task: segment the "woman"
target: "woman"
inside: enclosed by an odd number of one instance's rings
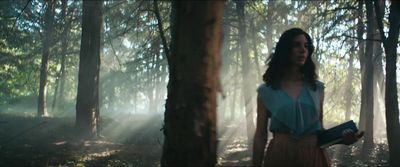
[[[264,84],[260,85],[258,89],[257,106],[257,124],[253,148],[253,166],[261,166],[264,159],[264,166],[330,166],[330,160],[325,151],[317,146],[317,142],[316,133],[322,130],[323,110],[322,106],[324,97],[324,84],[317,80],[314,64],[311,57],[314,50],[314,47],[310,36],[300,28],[293,28],[284,32],[280,38],[276,46],[275,51],[271,56],[268,64],[268,68],[263,76]],[[273,134],[273,139],[269,142],[265,157],[264,152],[267,140],[268,122],[269,117],[271,120],[269,129]],[[355,134],[351,133],[346,135],[346,140],[342,143],[347,144],[352,144],[358,140]]]

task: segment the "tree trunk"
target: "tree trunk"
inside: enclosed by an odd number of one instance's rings
[[[65,77],[65,59],[67,47],[66,35],[68,27],[66,23],[67,23],[66,16],[67,2],[66,0],[62,0],[62,9],[61,14],[62,14],[61,18],[62,22],[63,20],[64,28],[61,35],[61,63],[60,61],[61,66],[60,70],[57,74],[57,77],[55,83],[54,96],[51,110],[53,113],[56,106],[60,106],[60,100],[64,101],[64,94],[63,96],[64,91]]]
[[[54,91],[53,100],[51,108],[51,112],[55,112],[54,111],[57,101],[58,92],[59,88],[59,84],[60,72],[58,72],[56,76],[55,85]]]
[[[374,101],[373,91],[374,87],[374,78],[373,80],[374,68],[373,62],[374,54],[374,44],[375,42],[371,40],[367,40],[366,45],[365,57],[364,63],[362,69],[362,89],[361,96],[362,98],[361,111],[360,115],[363,115],[365,120],[361,121],[365,124],[361,126],[365,128],[361,129],[361,130],[365,131],[362,155],[366,159],[374,145],[373,138],[373,125],[374,111],[373,113],[374,105],[373,107]],[[367,39],[373,39],[376,28],[375,14],[374,14],[372,1],[366,0],[365,2],[366,6],[367,16]]]
[[[357,23],[357,31],[358,47],[358,58],[359,56],[361,70],[363,70],[364,59],[365,49],[365,43],[363,39],[363,36],[365,32],[364,29],[364,21],[363,23],[364,18],[363,3],[365,3],[361,0],[359,2],[358,0],[357,16],[358,14]],[[362,72],[361,75],[363,75]]]
[[[251,33],[253,52],[254,52],[254,62],[256,66],[256,71],[257,75],[256,83],[260,83],[262,81],[262,77],[259,62],[259,57],[257,45],[258,45],[256,38],[257,33],[255,33],[256,32],[257,32],[255,28],[254,21],[255,20],[251,20],[250,25],[251,32],[254,32],[254,33]]]
[[[348,64],[349,62],[348,71],[347,69],[348,73],[346,83],[346,92],[346,99],[345,106],[346,110],[345,117],[345,121],[347,121],[351,119],[351,113],[353,94],[353,86],[352,82],[354,79],[354,68],[353,64],[355,52],[355,41],[351,42],[352,47],[351,51],[352,50],[349,56],[349,59]]]
[[[275,5],[275,0],[269,0],[268,3],[267,7],[268,7],[266,19],[266,33],[265,35],[267,43],[266,41],[266,43],[268,51],[268,54],[272,54],[273,43],[272,34],[273,34],[274,22],[273,16]]]
[[[150,61],[149,59],[150,63],[147,63],[146,66],[147,69],[145,70],[147,75],[145,76],[147,77],[146,81],[147,91],[147,95],[149,102],[149,108],[148,112],[150,113],[154,113],[155,112],[154,105],[155,97],[154,92],[155,88],[154,77],[154,55],[148,55],[151,56]],[[154,50],[154,43],[153,45],[153,52]]]
[[[358,0],[358,7],[357,12],[358,16],[357,21],[357,28],[358,48],[358,55],[360,63],[361,73],[361,78],[364,78],[364,73],[363,73],[365,61],[365,55],[364,57],[365,51],[365,41],[363,40],[364,30],[364,24],[363,19],[364,21],[364,16],[363,5],[364,1],[360,0],[359,2]],[[364,106],[361,106],[359,122],[359,129],[365,129],[364,125],[365,125],[364,121],[365,121],[363,111]],[[366,103],[363,101],[366,99],[362,98],[361,99],[361,105]]]
[[[67,43],[68,36],[68,32],[70,28],[70,25],[68,21],[66,16],[67,14],[67,0],[62,0],[62,19],[64,22],[64,28],[61,37],[61,60],[60,79],[60,83],[58,103],[57,108],[61,110],[61,111],[64,110],[65,96],[64,92],[66,79],[66,67],[65,69],[66,63],[66,57],[68,46],[68,41]]]
[[[236,117],[235,115],[236,111],[236,107],[237,99],[236,101],[237,93],[236,88],[238,84],[237,85],[237,80],[235,80],[233,81],[232,92],[231,98],[230,111],[230,121],[234,121]]]
[[[384,34],[383,27],[382,18],[379,12],[384,12],[379,10],[380,8],[375,0],[375,9],[376,9],[379,28],[380,33],[386,55],[386,81],[385,96],[386,118],[386,123],[387,137],[389,148],[389,160],[390,166],[400,166],[400,160],[397,155],[400,155],[400,133],[399,110],[398,106],[397,85],[397,76],[396,72],[397,52],[396,54],[398,44],[400,21],[400,1],[391,1],[389,17],[389,31],[387,39]]]
[[[355,40],[352,40],[350,44],[351,46],[351,51],[349,55],[349,59],[348,61],[349,65],[347,69],[348,73],[345,85],[345,93],[346,91],[345,100],[345,121],[347,121],[351,119],[353,96],[353,86],[352,82],[354,79],[354,68],[353,64],[354,60],[354,57],[356,53],[355,51],[356,49]],[[339,146],[336,154],[339,160],[340,160],[343,166],[344,163],[345,165],[344,160],[349,156],[345,153],[350,152],[350,147],[346,146]]]
[[[373,84],[374,89],[373,94],[374,92],[374,138],[382,138],[385,134],[386,136],[386,130],[384,126],[381,125],[385,123],[384,112],[384,88],[385,86],[383,66],[383,49],[380,41],[374,41],[374,56],[373,60],[374,70],[373,78],[374,78]],[[378,28],[376,28],[373,39],[377,39],[382,40],[380,36]],[[380,11],[383,11],[385,5],[384,0],[379,0],[380,2]],[[381,12],[380,17],[381,19],[383,16]]]
[[[242,88],[241,90],[242,92],[245,109],[246,125],[248,145],[250,148],[252,145],[252,139],[254,134],[255,124],[254,126],[253,114],[252,95],[253,95],[251,90],[252,86],[251,85],[252,81],[250,75],[250,59],[248,54],[248,50],[246,38],[246,33],[245,16],[244,11],[245,1],[237,0],[239,1],[235,1],[236,3],[236,8],[238,16],[239,26],[239,43],[242,63],[241,64],[242,84]]]
[[[385,123],[384,112],[384,83],[383,62],[382,64],[383,58],[383,49],[381,46],[381,42],[375,41],[374,44],[374,56],[373,61],[374,71],[373,76],[374,82],[373,80],[374,108],[374,134],[375,138],[380,138],[384,136],[386,130],[384,126],[381,125]],[[375,31],[374,39],[380,39],[379,31]]]
[[[48,65],[48,58],[50,53],[50,47],[52,42],[53,24],[54,10],[54,6],[55,4],[53,0],[50,0],[46,2],[47,6],[45,14],[44,32],[43,45],[43,50],[41,62],[40,75],[39,95],[38,98],[38,111],[37,115],[40,117],[47,116],[46,98],[47,94],[47,87]]]
[[[83,137],[93,137],[97,135],[97,130],[99,115],[99,82],[100,60],[100,54],[101,50],[100,46],[101,38],[102,16],[102,9],[103,1],[99,0],[99,1],[84,0],[83,3],[82,30],[82,34],[80,54],[78,86],[76,109],[76,127],[80,132]]]
[[[165,138],[163,148],[161,166],[216,166],[216,161],[217,142],[216,137],[216,124],[217,92],[219,88],[220,53],[221,43],[221,26],[223,13],[224,1],[173,1],[173,13],[171,58],[169,62],[169,72],[168,94],[166,105],[164,131]]]

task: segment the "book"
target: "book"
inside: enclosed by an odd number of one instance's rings
[[[318,141],[318,145],[320,148],[324,148],[328,147],[332,145],[338,144],[343,138],[346,133],[351,131],[352,132],[357,133],[358,131],[358,127],[357,129],[356,125],[353,120],[351,120],[346,122],[326,130],[322,131],[321,132],[317,134]]]

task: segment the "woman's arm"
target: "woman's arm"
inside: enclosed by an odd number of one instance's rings
[[[258,94],[257,101],[257,121],[256,128],[253,145],[253,166],[261,166],[264,155],[264,152],[267,140],[268,134],[267,132],[268,128],[268,116],[266,107],[262,104],[261,100],[259,95]]]

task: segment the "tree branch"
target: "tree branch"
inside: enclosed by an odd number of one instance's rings
[[[366,39],[352,36],[344,34],[340,35],[342,36],[331,36],[326,38],[326,39],[330,39],[343,37],[355,39],[367,41],[374,41],[381,42],[383,41],[379,39],[375,39],[367,38]]]
[[[25,10],[32,0],[28,0],[28,1],[22,10],[17,17],[15,21],[12,29],[14,29],[14,27],[15,27],[17,22],[19,18],[22,14],[24,10]]]
[[[170,54],[168,46],[164,32],[162,22],[160,15],[159,9],[158,7],[157,0],[155,0],[153,1],[154,7],[154,13],[157,19],[159,32],[162,40],[163,46],[167,60],[168,60],[169,63],[170,61],[169,62],[170,59]]]
[[[348,6],[344,7],[339,7],[329,10],[326,11],[328,12],[335,12],[341,10],[356,10],[357,8],[353,6]]]
[[[107,39],[106,37],[106,39],[110,45],[114,55],[115,56],[120,68],[121,69],[122,69],[122,65],[120,60],[114,47],[112,43],[112,39],[110,37],[109,33],[106,32]]]

